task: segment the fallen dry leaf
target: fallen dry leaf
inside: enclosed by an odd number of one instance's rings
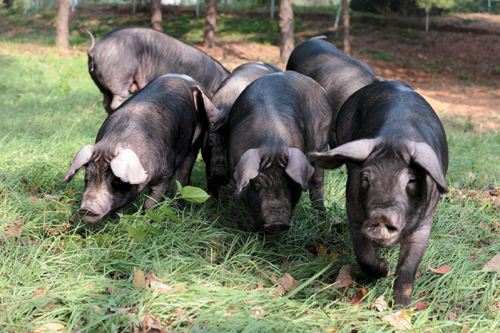
[[[318,243],[317,248],[318,255],[326,254],[326,249],[322,244]]]
[[[278,280],[275,274],[273,272],[270,276],[270,279],[275,283],[279,282],[278,281]]]
[[[420,302],[419,301],[416,305],[416,310],[421,311],[426,309],[427,308],[425,304],[426,303]]]
[[[110,295],[116,295],[125,294],[125,292],[117,289],[116,288],[108,287],[107,290]]]
[[[258,284],[257,289],[263,289],[264,288],[264,284],[263,281],[258,281]]]
[[[250,315],[253,317],[259,317],[265,314],[265,311],[260,308],[262,307],[258,305],[253,307],[253,310],[250,311]]]
[[[43,325],[36,328],[33,332],[34,333],[47,333],[60,332],[64,332],[65,328],[65,327],[63,324],[59,323],[47,323]]]
[[[134,266],[134,275],[132,283],[136,286],[138,287],[142,287],[146,286],[146,281],[144,273],[140,270],[137,270]]]
[[[136,307],[132,308],[108,308],[106,311],[106,315],[115,314],[113,313],[118,313],[130,315],[134,315],[137,314],[137,310],[138,311]]]
[[[42,196],[46,199],[55,200],[55,201],[59,201],[60,199],[59,197],[47,194],[45,194]]]
[[[293,289],[297,283],[297,282],[292,276],[287,273],[286,272],[284,276],[278,280],[278,285],[276,288],[278,292],[281,296],[285,295]]]
[[[159,320],[157,319],[152,315],[148,313],[147,313],[142,321],[143,328],[142,333],[168,333],[167,329],[163,327]]]
[[[388,310],[388,305],[385,296],[381,295],[376,299],[370,307],[370,309],[375,311],[383,312]]]
[[[456,320],[460,317],[459,316],[456,312],[452,311],[448,314],[448,319],[451,320]]]
[[[429,266],[429,268],[432,272],[440,274],[444,274],[448,272],[452,269],[449,265],[443,265],[436,269],[434,269]]]
[[[498,272],[500,275],[500,253],[496,255],[482,266],[482,269],[485,270],[494,270]]]
[[[386,315],[381,318],[382,320],[387,322],[392,326],[399,330],[410,330],[412,329],[411,320],[411,316],[412,310],[405,310],[401,311],[398,311],[394,313]]]
[[[333,260],[337,259],[339,255],[338,253],[331,253],[327,255],[327,258]]]
[[[367,293],[367,290],[362,288],[362,289],[357,290],[354,295],[350,302],[352,305],[356,305],[364,303],[364,301],[362,300]]]
[[[334,283],[333,287],[336,289],[341,289],[347,287],[351,287],[355,286],[356,282],[354,281],[350,275],[351,267],[350,265],[343,265],[341,269],[337,278]]]

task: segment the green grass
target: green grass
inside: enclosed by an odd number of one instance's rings
[[[337,332],[389,332],[397,330],[379,319],[382,315],[369,308],[380,294],[391,300],[394,276],[374,281],[360,273],[353,276],[359,286],[345,290],[315,291],[319,285],[332,285],[342,265],[357,266],[346,224],[332,224],[329,219],[346,220],[344,189],[346,178],[345,168],[327,172],[325,182],[327,217],[322,219],[311,206],[305,194],[295,210],[292,230],[280,236],[270,236],[250,230],[252,223],[240,202],[234,201],[230,187],[223,192],[223,200],[181,206],[169,201],[153,210],[162,218],[158,223],[142,212],[143,195],[130,205],[120,220],[93,226],[81,222],[76,214],[84,187],[82,171],[67,185],[59,184],[76,152],[84,145],[93,143],[106,114],[102,107],[102,96],[88,75],[85,55],[62,55],[50,46],[40,51],[29,46],[19,46],[16,39],[0,41],[0,314],[0,331],[26,332],[47,323],[62,322],[68,331],[97,332],[116,332],[149,312],[174,331],[235,332],[319,332],[336,328]],[[500,327],[500,311],[493,310],[500,300],[499,274],[480,270],[481,266],[500,250],[498,221],[499,203],[486,191],[500,188],[500,134],[476,131],[471,122],[445,117],[444,122],[450,146],[450,164],[447,179],[450,190],[437,207],[429,246],[420,265],[413,301],[426,303],[427,309],[413,312],[412,323],[415,332],[461,332],[464,325],[476,332],[491,332]],[[131,281],[134,267],[146,273],[153,272],[172,286],[184,286],[185,290],[166,293],[134,287]],[[272,274],[279,279],[286,271],[304,286],[295,297],[279,297],[270,292],[276,287]],[[206,188],[203,162],[199,158],[191,178],[194,186]],[[364,302],[357,310],[349,302],[360,287],[368,290]],[[138,315],[105,314],[108,308],[138,307]],[[397,248],[383,251],[394,271],[399,252]],[[329,253],[340,254],[334,261],[316,253],[318,244],[324,245]],[[452,266],[452,272],[440,275],[428,270],[445,264]],[[161,207],[171,207],[181,223],[162,214]],[[448,319],[451,312],[459,314],[459,319]],[[255,289],[260,280],[264,283],[264,290]],[[235,31],[226,21],[227,34]],[[11,231],[19,225],[19,233]]]

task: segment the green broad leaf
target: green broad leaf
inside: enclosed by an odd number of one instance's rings
[[[179,181],[176,181],[177,187],[177,191],[180,192],[181,192],[183,188]]]
[[[132,215],[123,215],[122,218],[129,220],[135,220],[136,218],[136,216]]]
[[[209,196],[205,191],[199,188],[191,186],[186,186],[180,190],[181,196],[181,198],[187,201],[197,203],[202,203],[208,200]]]
[[[162,207],[161,209],[162,213],[171,219],[177,222],[182,223],[182,220],[179,219],[172,210],[167,207]]]
[[[144,231],[145,232],[152,235],[156,236],[160,234],[161,232],[162,231],[158,228],[152,227],[153,226],[149,226],[145,228]]]
[[[101,247],[105,247],[107,248],[113,244],[117,239],[113,235],[107,234],[100,234],[102,235],[98,235],[94,236],[95,241],[98,246]]]
[[[130,226],[127,229],[131,237],[137,240],[141,240],[143,239],[145,235],[143,231],[137,228]]]
[[[153,221],[160,223],[162,223],[161,217],[157,214],[150,210],[146,210],[145,212],[147,216],[148,215]]]

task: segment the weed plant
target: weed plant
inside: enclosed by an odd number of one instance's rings
[[[68,185],[59,184],[81,146],[93,143],[106,114],[102,106],[102,95],[89,77],[84,52],[62,55],[50,48],[39,51],[35,45],[29,52],[4,39],[0,47],[0,331],[28,332],[46,323],[62,323],[68,332],[116,332],[150,313],[175,332],[235,332],[389,332],[397,330],[378,318],[393,310],[380,313],[369,308],[381,294],[391,301],[394,275],[375,281],[360,273],[352,275],[358,286],[344,290],[320,289],[333,283],[343,265],[357,266],[346,223],[345,196],[346,169],[342,168],[325,173],[326,217],[312,209],[306,193],[295,210],[291,230],[279,236],[270,236],[254,230],[250,219],[241,204],[233,199],[231,186],[224,189],[219,200],[211,199],[204,203],[180,205],[169,199],[147,214],[142,211],[143,195],[127,207],[123,216],[117,220],[95,225],[84,224],[76,214],[84,188],[83,169]],[[498,273],[481,270],[482,265],[500,251],[498,191],[500,187],[500,134],[491,132],[478,132],[470,123],[463,123],[453,118],[443,118],[450,146],[450,164],[447,177],[450,193],[443,196],[437,208],[429,246],[420,265],[412,305],[422,301],[427,308],[412,314],[413,332],[463,332],[493,332],[500,328],[500,290]],[[147,274],[152,272],[178,290],[167,293],[135,287],[132,282],[134,267]],[[273,291],[285,272],[299,281],[301,290],[295,295],[277,296]],[[206,188],[203,162],[199,157],[192,176],[193,186]],[[394,272],[399,252],[396,248],[382,251]],[[108,308],[138,307],[137,315],[109,314]],[[358,308],[349,303],[355,292],[362,288],[368,291]],[[444,275],[434,273],[429,269],[449,265],[453,269]],[[334,259],[318,252],[318,244],[339,255]],[[161,208],[170,208],[176,216],[168,217]],[[226,21],[225,30],[234,31]],[[260,281],[264,288],[256,289]]]

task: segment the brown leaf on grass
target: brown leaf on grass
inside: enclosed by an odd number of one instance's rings
[[[21,219],[19,219],[12,222],[12,224],[13,224],[19,228],[21,228],[25,226],[25,219],[23,218]]]
[[[8,219],[8,215],[6,214],[4,214],[2,218],[2,219],[6,221]]]
[[[137,270],[134,266],[134,275],[132,283],[136,286],[138,287],[142,287],[146,286],[146,282],[144,273],[140,270]]]
[[[448,319],[451,320],[457,320],[459,318],[459,314],[455,313],[457,312],[451,311],[450,312],[448,315]]]
[[[473,254],[470,255],[468,259],[470,261],[468,262],[472,262],[475,261],[478,257],[478,255],[473,253]]]
[[[43,198],[52,200],[59,201],[60,199],[59,197],[47,194],[45,194],[44,193]]]
[[[484,230],[488,232],[489,233],[491,233],[489,226],[483,221],[482,220],[479,224],[479,227]]]
[[[318,255],[321,255],[326,254],[326,249],[322,244],[318,243],[317,248]]]
[[[388,306],[385,296],[381,295],[376,299],[370,307],[370,309],[375,311],[382,312],[387,311],[389,307]]]
[[[71,195],[75,194],[75,191],[71,189],[69,189],[63,194],[66,195]]]
[[[41,199],[37,196],[35,195],[31,195],[27,198],[35,202]]]
[[[58,235],[60,234],[56,229],[52,228],[44,227],[46,231],[53,234],[54,235]]]
[[[367,294],[367,290],[363,288],[357,290],[354,295],[350,302],[352,305],[356,305],[364,303],[363,299],[366,294]]]
[[[194,321],[192,317],[187,316],[187,312],[182,311],[179,307],[177,310],[176,322],[177,321],[181,320],[185,315],[186,317],[187,324],[188,326],[192,325],[193,321]]]
[[[297,282],[292,276],[287,273],[283,276],[283,277],[278,280],[278,285],[276,289],[281,296],[285,295],[293,289],[297,283]]]
[[[16,226],[12,226],[14,227],[8,228],[4,231],[4,236],[9,240],[11,240],[18,235],[19,235],[22,229],[23,228],[19,228]]]
[[[257,289],[263,289],[264,288],[264,284],[263,281],[258,281],[258,284]]]
[[[231,274],[231,272],[225,268],[221,268],[221,270],[222,272],[227,274]]]
[[[147,313],[142,321],[143,328],[142,333],[168,333],[167,329],[163,327],[163,326],[158,319],[157,319],[152,315],[148,313]]]
[[[500,253],[496,255],[482,266],[482,269],[485,270],[494,270],[498,272],[500,275]]]
[[[38,288],[35,293],[35,295],[31,296],[30,299],[34,299],[43,295],[47,293],[49,289],[48,290],[48,286],[47,288]]]
[[[412,330],[411,319],[412,310],[410,309],[408,310],[398,311],[394,313],[383,316],[381,319],[382,320],[387,322],[392,326],[399,330]]]
[[[116,295],[125,294],[125,292],[115,288],[109,287],[108,286],[107,290],[110,295]]]
[[[257,305],[252,308],[254,309],[250,311],[250,314],[251,316],[256,318],[261,316],[265,314],[265,312],[266,311],[262,310],[261,306]]]
[[[327,255],[327,258],[333,260],[337,259],[339,255],[338,253],[331,253]]]
[[[350,275],[351,267],[350,265],[343,265],[341,269],[337,278],[334,283],[333,287],[336,289],[341,289],[347,287],[352,287],[356,285],[356,283],[352,278]]]
[[[132,308],[108,308],[106,311],[106,315],[108,315],[118,313],[129,315],[136,315],[138,311],[136,307]]]
[[[416,305],[416,310],[419,311],[425,310],[427,308],[425,304],[426,303],[420,302],[419,301]]]
[[[270,278],[274,283],[278,283],[278,280],[275,274],[273,272],[270,276]]]
[[[65,327],[63,324],[59,323],[47,323],[43,325],[36,328],[33,332],[34,333],[47,333],[60,332],[64,332],[65,328]]]
[[[434,269],[429,266],[428,267],[432,272],[440,274],[444,274],[448,272],[453,268],[448,265],[443,265],[436,269]]]

